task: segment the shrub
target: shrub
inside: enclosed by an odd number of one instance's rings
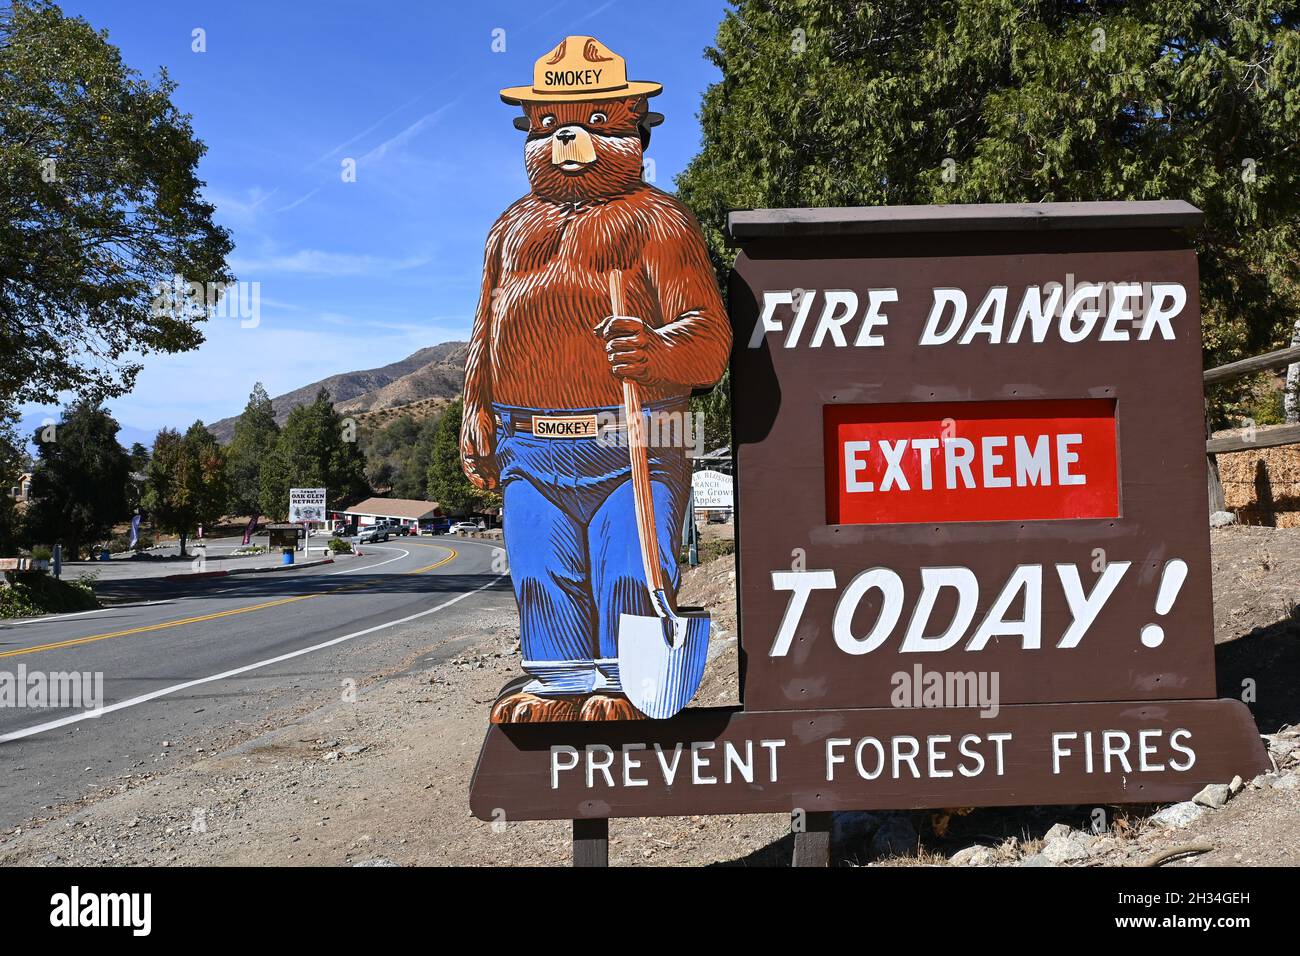
[[[333,554],[349,554],[353,553],[353,547],[350,542],[339,538],[334,538],[329,541],[329,546]]]
[[[27,617],[47,613],[70,612],[95,609],[100,606],[94,595],[91,580],[84,577],[74,582],[61,581],[48,574],[34,572],[17,574],[12,586],[0,590],[0,618]]]

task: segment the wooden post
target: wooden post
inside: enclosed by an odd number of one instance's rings
[[[832,812],[807,812],[802,816],[803,828],[794,830],[794,843],[792,867],[829,867],[831,854]],[[792,817],[792,829],[796,821]]]
[[[608,820],[603,818],[573,819],[573,867],[608,867]]]
[[[1216,455],[1210,452],[1207,457],[1209,511],[1211,515],[1217,512],[1227,510]],[[1205,404],[1205,418],[1207,443],[1212,437],[1212,422],[1208,399]]]

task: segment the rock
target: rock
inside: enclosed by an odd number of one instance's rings
[[[865,843],[881,824],[881,816],[867,811],[836,812],[832,819],[832,842],[838,845],[846,845],[854,843]]]
[[[1158,825],[1168,828],[1175,829],[1185,828],[1205,813],[1205,808],[1190,801],[1185,801],[1165,808],[1152,816],[1150,820]]]
[[[974,845],[958,851],[949,860],[950,865],[957,866],[984,866],[991,865],[994,860],[993,851],[988,847],[980,845]]]
[[[1112,836],[1104,835],[1096,835],[1086,841],[1085,845],[1090,856],[1100,855],[1118,846],[1119,841]]]
[[[1250,785],[1251,789],[1267,789],[1272,787],[1273,783],[1273,775],[1266,773],[1258,775],[1252,779]]]
[[[1211,514],[1209,519],[1211,528],[1221,528],[1236,524],[1238,523],[1238,517],[1235,513],[1226,511],[1216,511]]]
[[[376,857],[353,864],[354,867],[396,867],[400,865],[387,858],[380,857]]]
[[[1275,778],[1273,782],[1273,788],[1281,790],[1293,790],[1300,787],[1300,776],[1296,772],[1292,772]]]
[[[1050,841],[1057,838],[1071,836],[1074,831],[1070,826],[1064,823],[1057,823],[1050,828],[1043,837],[1044,841]]]
[[[1054,864],[1087,858],[1088,852],[1084,845],[1072,836],[1057,836],[1045,842],[1039,854]]]
[[[1261,735],[1268,749],[1280,761],[1300,747],[1300,742],[1280,735]]]
[[[1192,798],[1192,802],[1201,806],[1216,809],[1223,807],[1227,802],[1229,795],[1229,784],[1210,784],[1205,787]]]
[[[1244,782],[1240,776],[1236,775],[1229,784],[1228,787],[1230,795],[1234,796],[1241,792],[1244,787]]]
[[[359,754],[369,748],[363,745],[350,745],[342,749],[341,753],[350,756],[354,756]]]
[[[913,853],[917,847],[918,837],[914,826],[908,817],[891,817],[874,834],[871,841],[871,851],[874,857],[886,857]]]
[[[1038,853],[1021,860],[1018,865],[1022,867],[1050,867],[1056,865],[1041,853]]]

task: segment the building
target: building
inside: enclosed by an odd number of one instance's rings
[[[9,496],[19,503],[26,503],[30,495],[30,489],[32,478],[32,473],[27,472],[20,475],[16,484],[9,489]]]
[[[329,512],[330,519],[354,527],[363,528],[381,521],[397,522],[406,528],[444,516],[437,502],[419,500],[371,497],[346,510]]]

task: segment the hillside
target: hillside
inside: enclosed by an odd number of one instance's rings
[[[463,384],[467,344],[463,342],[448,342],[417,351],[403,360],[375,369],[340,373],[273,398],[272,403],[277,421],[282,425],[293,408],[312,402],[321,387],[327,388],[339,411],[355,413],[378,411],[427,399],[450,399],[458,395]],[[209,424],[209,430],[221,443],[232,439],[237,415]]]

